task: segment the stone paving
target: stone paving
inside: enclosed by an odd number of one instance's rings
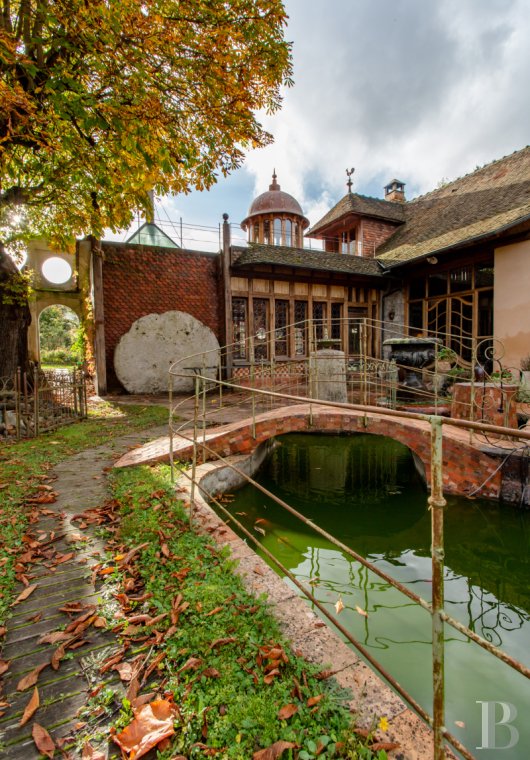
[[[165,426],[126,436],[98,448],[86,450],[58,464],[50,475],[57,477],[52,486],[59,494],[56,503],[45,505],[51,513],[30,526],[28,533],[39,539],[45,532],[47,540],[54,531],[53,548],[64,555],[76,552],[71,559],[54,567],[46,567],[43,563],[35,565],[29,582],[38,586],[27,599],[19,603],[7,625],[8,629],[1,656],[11,664],[4,676],[4,697],[11,705],[0,719],[0,748],[10,760],[32,760],[41,756],[34,744],[31,734],[33,722],[37,722],[52,734],[54,740],[75,734],[78,710],[86,704],[88,691],[103,680],[98,671],[98,665],[117,645],[112,633],[89,628],[86,633],[87,644],[75,650],[54,670],[49,664],[42,670],[37,682],[40,706],[33,717],[23,727],[19,726],[20,719],[33,691],[33,687],[21,692],[16,690],[19,680],[40,665],[48,663],[58,646],[39,642],[41,636],[63,628],[72,618],[58,609],[68,603],[92,604],[98,601],[98,592],[91,582],[90,567],[98,561],[98,553],[103,551],[103,543],[89,525],[83,532],[84,542],[78,542],[79,529],[71,518],[87,509],[103,504],[107,496],[105,469],[111,467],[116,457],[128,449],[165,432]],[[108,679],[116,686],[120,683],[116,674]],[[22,583],[15,593],[23,591]]]

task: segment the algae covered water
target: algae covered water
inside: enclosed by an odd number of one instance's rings
[[[431,597],[430,520],[426,489],[416,472],[410,451],[397,441],[372,435],[328,436],[313,434],[290,434],[277,439],[277,445],[255,478],[263,485],[334,536],[429,601]],[[339,619],[396,679],[431,713],[432,709],[431,666],[431,616],[249,484],[236,493],[230,509],[298,579],[309,584],[315,596],[335,614],[334,605],[340,597],[345,607]],[[496,503],[449,496],[445,516],[445,606],[448,613],[525,664],[530,667],[530,515]],[[446,726],[478,757],[511,760],[530,757],[530,682],[450,627],[446,625]],[[486,710],[496,723],[487,735],[481,718]],[[503,705],[509,705],[510,716],[502,726]]]

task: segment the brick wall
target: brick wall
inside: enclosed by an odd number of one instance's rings
[[[122,335],[126,333],[137,319],[152,313],[162,313],[172,310],[187,312],[210,328],[222,344],[221,325],[223,324],[220,273],[220,257],[216,254],[175,249],[140,246],[129,246],[117,243],[104,243],[103,284],[104,295],[106,363],[109,389],[118,388],[120,384],[114,372],[113,358],[115,348]]]
[[[368,218],[362,219],[362,248],[364,257],[373,258],[377,247],[385,241],[395,232],[398,227],[394,224],[385,221]]]

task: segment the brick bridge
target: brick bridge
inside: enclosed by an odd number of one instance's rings
[[[199,449],[201,460],[214,459],[216,454],[224,457],[236,454],[249,454],[260,444],[273,437],[293,432],[320,433],[362,433],[389,437],[406,445],[423,466],[427,482],[429,482],[431,446],[429,422],[377,413],[327,407],[316,404],[302,404],[275,409],[255,416],[255,431],[250,418],[207,430],[205,437],[200,433],[198,437],[210,451]],[[488,480],[475,494],[487,498],[499,498],[501,489],[501,475],[498,456],[491,456],[481,448],[480,443],[469,444],[469,432],[446,425],[443,429],[443,484],[445,493],[466,495]],[[165,436],[127,453],[115,464],[119,467],[169,461],[169,437]],[[174,460],[186,461],[191,459],[193,450],[191,434],[184,433],[174,437]]]

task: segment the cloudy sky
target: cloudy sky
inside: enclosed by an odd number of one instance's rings
[[[528,0],[285,0],[290,19],[286,37],[293,42],[295,86],[286,91],[282,111],[262,120],[275,139],[273,146],[249,154],[243,168],[208,192],[158,202],[157,215],[163,228],[175,237],[179,219],[183,217],[184,244],[191,248],[207,248],[206,238],[217,238],[187,225],[217,226],[224,211],[229,213],[235,239],[243,235],[238,226],[254,196],[266,190],[275,166],[282,189],[297,197],[312,224],[346,193],[346,168],[355,166],[354,191],[381,198],[384,184],[395,177],[405,182],[408,200],[437,186],[443,180],[452,179],[530,144],[530,16]],[[176,223],[175,233],[169,225],[169,219]]]

